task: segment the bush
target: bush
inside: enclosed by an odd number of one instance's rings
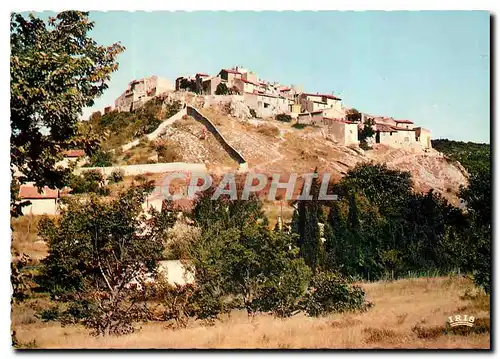
[[[69,184],[72,189],[72,193],[76,194],[85,193],[96,193],[101,195],[105,195],[109,194],[109,190],[104,185],[105,180],[103,174],[98,170],[90,170],[84,172],[80,175],[72,175]]]
[[[113,156],[111,152],[107,151],[98,150],[90,157],[89,162],[84,166],[89,167],[107,167],[112,166]]]
[[[227,95],[229,93],[229,89],[227,87],[225,83],[220,83],[217,87],[215,93],[215,95]]]
[[[283,113],[281,114],[276,115],[276,120],[283,122],[290,122],[292,121],[292,117],[289,115]]]
[[[365,294],[361,287],[349,284],[347,280],[334,273],[328,272],[322,272],[315,275],[312,279],[309,290],[304,301],[306,313],[310,316],[319,316],[337,312],[341,312],[357,310],[364,310],[372,304],[365,302]]]
[[[275,126],[270,125],[266,124],[262,124],[258,126],[257,131],[262,134],[266,136],[274,137],[278,137],[280,133],[280,130]]]
[[[123,181],[124,175],[124,171],[122,170],[114,170],[110,175],[108,178],[109,183],[118,183]]]

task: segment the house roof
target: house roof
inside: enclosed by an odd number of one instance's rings
[[[202,77],[206,77],[210,75],[203,73],[196,73],[196,76]]]
[[[241,74],[241,72],[231,69],[222,69],[221,72],[224,71],[230,73],[237,74]]]
[[[329,94],[320,94],[304,93],[305,96],[321,97],[325,97],[329,99],[340,100],[342,99],[333,95]]]
[[[401,123],[412,124],[415,123],[409,120],[393,120],[397,123]]]
[[[46,186],[42,189],[42,193],[39,193],[37,187],[29,185],[20,185],[19,197],[23,199],[55,199],[59,197],[59,190],[55,189],[51,189]]]
[[[254,85],[256,86],[260,86],[260,85],[256,83],[243,78],[241,78],[241,81],[245,83],[249,83]]]
[[[376,130],[380,132],[396,132],[399,130],[397,129],[396,129],[392,126],[384,124],[376,124]]]
[[[346,120],[342,118],[334,118],[324,117],[324,119],[332,120],[332,121],[348,124],[354,124],[354,122]]]
[[[78,150],[74,149],[76,150],[68,150],[63,154],[67,157],[84,157],[85,155],[85,151],[83,150]]]

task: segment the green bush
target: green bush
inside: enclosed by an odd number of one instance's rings
[[[110,175],[108,178],[108,182],[111,183],[118,183],[123,181],[124,175],[124,171],[122,170],[114,170]]]
[[[91,156],[85,167],[107,167],[112,166],[113,156],[111,152],[107,151],[98,150]]]
[[[283,122],[290,122],[292,121],[292,117],[290,115],[282,113],[283,114],[280,114],[276,115],[276,120]]]
[[[102,173],[98,170],[89,170],[84,172],[80,175],[72,175],[69,184],[72,189],[72,194],[89,193],[96,193],[101,195],[105,195],[109,194],[109,189],[104,186],[105,179]]]
[[[319,316],[337,312],[343,312],[357,310],[363,310],[372,305],[365,301],[365,294],[362,288],[358,286],[352,285],[345,279],[337,274],[329,272],[322,272],[315,275],[312,279],[309,290],[304,299],[305,312],[310,316]]]

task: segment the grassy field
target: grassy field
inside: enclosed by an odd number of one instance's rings
[[[462,277],[440,277],[431,278],[406,279],[391,282],[361,283],[374,306],[368,312],[339,314],[321,318],[310,318],[300,315],[285,319],[277,319],[267,315],[258,315],[251,321],[244,312],[235,312],[212,326],[206,326],[194,321],[185,329],[168,329],[165,322],[142,323],[141,330],[133,334],[119,337],[91,337],[83,327],[71,326],[63,328],[56,322],[44,323],[34,316],[36,309],[45,306],[44,299],[33,300],[20,306],[13,306],[12,325],[17,334],[20,347],[27,348],[276,348],[287,349],[310,348],[359,348],[363,349],[376,348],[465,348],[490,349],[489,318],[489,297],[479,292],[470,280]],[[476,316],[476,327],[485,330],[480,334],[474,333],[466,335],[446,334],[444,330],[448,316],[458,314]]]

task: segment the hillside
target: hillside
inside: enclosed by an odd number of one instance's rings
[[[456,141],[445,139],[439,139],[435,140],[432,140],[432,147],[443,153],[452,159],[458,161],[470,172],[477,172],[481,170],[489,171],[491,166],[491,146],[488,144]]]
[[[194,105],[205,116],[210,119],[228,142],[241,153],[248,163],[250,171],[269,173],[304,173],[311,172],[317,167],[320,172],[329,172],[334,179],[338,179],[357,164],[365,162],[385,163],[390,167],[411,172],[414,180],[415,188],[420,191],[427,191],[432,188],[443,195],[454,204],[458,203],[457,193],[460,186],[467,183],[467,172],[458,161],[465,161],[469,167],[476,157],[483,157],[483,154],[465,156],[467,152],[462,151],[458,154],[447,156],[436,150],[424,152],[393,148],[382,145],[375,145],[373,149],[366,151],[359,148],[352,148],[336,144],[320,127],[308,126],[301,128],[271,119],[248,118],[243,104],[237,101],[222,103],[206,100],[201,96],[180,97],[176,93],[174,98],[164,102],[152,101],[142,110],[130,114],[114,113],[105,115],[90,122],[101,130],[110,132],[109,138],[105,143],[105,149],[115,149],[114,163],[125,164],[181,161],[186,162],[205,163],[211,172],[220,173],[237,168],[237,163],[231,159],[211,133],[206,130],[205,126],[189,116],[185,116],[171,125],[154,141],[142,140],[139,145],[123,152],[119,149],[122,145],[145,134],[145,129],[152,131],[165,119],[174,114],[174,110],[180,108],[178,101],[183,100]],[[449,154],[450,145],[442,141],[433,141],[438,148]]]

